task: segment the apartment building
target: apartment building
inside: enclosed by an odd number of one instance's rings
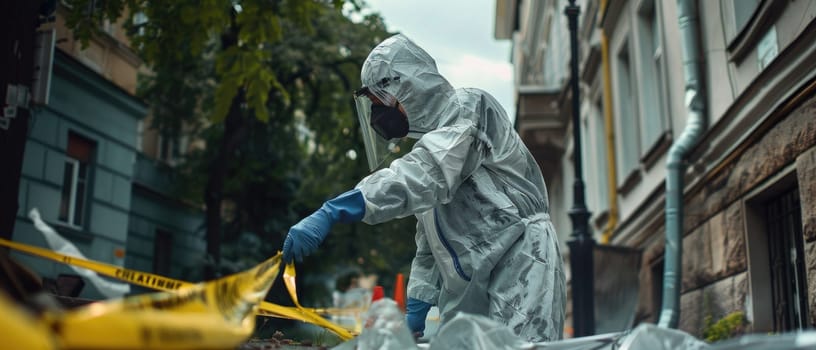
[[[674,314],[678,328],[700,336],[708,318],[714,321],[734,312],[742,312],[748,320],[747,332],[780,332],[813,327],[816,317],[816,146],[816,3],[808,1],[767,0],[662,1],[656,0],[578,0],[581,10],[578,33],[580,72],[580,126],[572,125],[569,88],[569,33],[564,12],[567,0],[497,0],[495,38],[513,40],[512,60],[516,74],[517,129],[538,159],[551,191],[553,218],[565,243],[572,228],[567,213],[572,203],[573,164],[572,128],[581,128],[583,168],[594,236],[598,244],[635,249],[643,253],[637,273],[637,305],[632,308],[631,324],[661,321],[661,314]],[[676,294],[664,290],[664,272],[677,270]],[[596,319],[604,320],[603,312],[616,306],[600,305],[596,294]],[[595,273],[596,285],[619,276]],[[680,260],[667,246],[681,246]],[[669,233],[679,227],[676,243]]]
[[[74,40],[64,21],[67,5],[59,1],[53,21],[42,25],[39,30],[54,33],[55,45],[48,103],[36,106],[33,110],[26,143],[18,199],[19,206],[13,240],[28,244],[49,247],[28,217],[29,210],[36,207],[45,221],[73,243],[89,259],[177,278],[200,279],[199,269],[204,258],[203,219],[201,208],[174,198],[171,185],[173,153],[149,125],[148,106],[135,96],[138,72],[144,69],[141,61],[128,46],[128,40],[122,26],[123,21],[144,19],[137,16],[125,16],[117,23],[102,23],[104,33],[90,39],[87,48]],[[67,266],[22,254],[13,254],[15,258],[46,279],[56,279],[59,274],[73,274]],[[79,296],[94,299],[103,297],[92,285],[87,283]]]

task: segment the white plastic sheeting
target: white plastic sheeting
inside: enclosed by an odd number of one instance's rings
[[[437,334],[427,344],[416,344],[404,321],[404,317],[393,300],[382,299],[373,303],[366,316],[365,326],[362,333],[357,338],[339,345],[333,350],[375,350],[407,349],[454,350],[458,349],[481,350],[733,350],[741,349],[752,350],[769,350],[773,349],[792,350],[816,349],[816,331],[812,330],[774,335],[746,335],[734,339],[713,343],[708,343],[680,330],[662,328],[652,324],[642,324],[628,331],[542,343],[529,343],[518,337],[508,328],[495,321],[482,316],[460,313],[442,326]]]
[[[34,208],[29,211],[29,217],[33,222],[36,229],[42,233],[51,250],[61,254],[85,260],[88,260],[79,250],[76,246],[59,234],[42,220],[38,209]],[[130,292],[130,285],[126,283],[112,282],[101,277],[97,273],[87,269],[71,265],[71,269],[95,286],[97,290],[107,298],[118,298]]]
[[[339,350],[370,349],[391,350],[418,349],[413,337],[405,321],[405,317],[396,304],[392,299],[384,298],[372,303],[366,315],[363,332],[357,337],[351,340],[341,344],[333,349]]]

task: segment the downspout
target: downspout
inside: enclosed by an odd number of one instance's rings
[[[615,137],[613,119],[613,112],[611,83],[610,66],[608,51],[608,40],[602,28],[600,34],[602,61],[604,122],[605,128],[607,160],[608,172],[607,171],[609,198],[609,212],[608,219],[600,240],[601,244],[609,244],[610,241],[618,222],[617,191],[616,161],[615,154]],[[605,0],[601,6],[605,9]]]
[[[679,306],[682,265],[683,209],[684,202],[683,198],[685,165],[682,160],[699,140],[706,127],[705,99],[700,80],[700,45],[699,38],[697,0],[677,0],[679,29],[681,40],[685,87],[685,100],[687,112],[687,124],[681,135],[672,145],[668,154],[666,184],[665,223],[666,228],[665,239],[664,272],[662,308],[658,325],[665,328],[676,328],[679,320]]]

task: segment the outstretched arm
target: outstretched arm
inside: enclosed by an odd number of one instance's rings
[[[366,202],[366,211],[363,221],[370,224],[374,224],[423,212],[441,204],[449,202],[462,182],[470,176],[484,160],[488,147],[472,123],[465,121],[461,124],[445,127],[427,133],[416,143],[412,151],[393,162],[389,168],[382,169],[363,179],[356,187],[361,190]]]

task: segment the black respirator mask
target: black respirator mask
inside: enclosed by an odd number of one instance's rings
[[[409,125],[406,116],[396,107],[381,105],[371,105],[371,114],[370,125],[375,132],[386,140],[397,139],[407,136],[409,129]]]

